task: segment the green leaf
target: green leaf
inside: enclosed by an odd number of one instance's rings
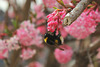
[[[76,4],[77,3],[76,0],[72,0],[73,4]]]
[[[58,9],[59,8],[53,7],[54,9]]]
[[[18,27],[18,22],[16,20],[12,20],[12,23],[15,29],[19,28]]]
[[[36,12],[34,15],[35,19],[37,16]]]

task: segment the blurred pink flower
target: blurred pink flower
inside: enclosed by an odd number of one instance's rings
[[[22,54],[19,56],[24,60],[26,60],[31,58],[35,55],[36,51],[37,50],[33,50],[29,48],[25,49],[22,49]]]
[[[61,26],[66,13],[66,10],[65,9],[63,10],[58,9],[56,10],[52,13],[47,16],[48,20],[47,23],[48,21],[48,25],[47,30],[51,32],[54,32],[56,28],[58,30],[59,30],[63,27]]]
[[[78,39],[83,39],[90,35],[92,33],[94,33],[96,29],[95,29],[97,25],[94,19],[89,15],[88,16],[89,11],[85,11],[77,18],[78,19],[74,21],[70,26],[66,27],[66,30],[69,34]]]
[[[19,39],[16,35],[10,38],[11,39],[6,40],[6,44],[8,45],[6,45],[8,50],[10,51],[13,50],[18,50],[20,47],[18,43]]]
[[[35,11],[37,16],[35,17],[40,18],[46,17],[45,16],[45,14],[42,10],[42,5],[36,5],[35,3],[34,8]]]
[[[34,25],[32,24],[28,21],[24,21],[21,25],[19,29],[17,31],[17,36],[19,37],[19,41],[22,45],[27,46],[36,45],[40,45],[42,42],[42,38],[39,34],[39,30],[35,29]]]
[[[43,65],[38,62],[32,62],[27,66],[25,67],[43,67]]]
[[[54,53],[55,57],[59,63],[63,63],[61,64],[69,62],[71,59],[73,52],[70,46],[66,45],[62,45],[59,47],[65,50],[61,50],[58,48],[56,48]]]

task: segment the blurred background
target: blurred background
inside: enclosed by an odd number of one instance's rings
[[[6,59],[3,54],[4,52],[0,50],[0,67],[100,67],[100,28],[100,23],[95,22],[97,23],[94,27],[91,27],[90,31],[93,31],[93,33],[85,32],[88,33],[89,33],[85,38],[81,39],[76,38],[79,36],[78,34],[77,36],[77,32],[79,32],[79,31],[75,32],[77,37],[73,37],[75,36],[73,35],[71,35],[66,29],[68,28],[62,28],[61,31],[61,35],[63,36],[64,40],[64,45],[68,45],[66,46],[65,46],[68,50],[64,52],[53,46],[50,46],[44,43],[43,38],[44,40],[44,36],[47,31],[47,15],[48,15],[54,11],[56,9],[64,9],[64,7],[66,5],[69,13],[80,1],[81,0],[62,0],[63,1],[65,5],[64,6],[61,5],[61,3],[56,2],[61,0],[1,0],[0,1],[0,38],[0,45],[2,48],[1,44],[5,44],[1,42],[2,41],[4,40],[5,43],[8,43],[9,41],[10,46],[9,46],[8,53],[9,54]],[[22,33],[26,33],[26,32],[19,29],[23,29],[25,27],[25,29],[31,24],[33,24],[33,28],[31,25],[31,30],[35,32],[36,32],[33,38],[38,38],[33,41],[35,45],[28,46],[24,45],[20,45],[21,42],[16,44],[20,44],[18,46],[12,45],[11,44],[15,43],[16,40],[17,42],[17,37],[18,37],[22,36],[20,35],[16,37],[16,35],[14,40],[13,36],[18,34],[16,32]],[[99,17],[96,17],[100,19],[100,1],[98,0],[93,0],[92,4],[88,7],[89,9],[93,8],[90,11],[92,16],[92,12],[91,11],[93,10],[95,11],[93,12],[98,14],[93,16],[97,16]],[[26,36],[31,33],[29,33],[26,35],[22,37],[28,37]],[[82,35],[83,36],[85,36],[84,31]],[[55,57],[60,56],[59,58],[55,58]],[[19,38],[18,42],[21,41]],[[96,9],[98,9],[97,12],[96,11]],[[95,32],[94,29],[94,28],[95,26]],[[100,20],[98,20],[99,22],[100,22]],[[30,38],[29,42],[31,40]],[[26,48],[27,50],[27,51],[25,50]],[[58,53],[56,52],[57,50],[58,52]],[[27,23],[30,22],[29,24]],[[76,27],[75,30],[77,29]],[[25,42],[24,39],[23,41]],[[13,46],[14,48],[11,47]],[[27,48],[32,48],[30,49]],[[61,60],[63,59],[64,61]],[[91,25],[93,25],[92,23]],[[26,25],[26,27],[24,26]],[[30,32],[32,31],[28,31]]]

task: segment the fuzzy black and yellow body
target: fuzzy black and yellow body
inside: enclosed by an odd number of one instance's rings
[[[47,32],[44,37],[44,42],[50,45],[58,46],[62,44],[63,43],[63,39],[60,33],[57,35],[56,36],[56,32],[50,33],[52,32]]]

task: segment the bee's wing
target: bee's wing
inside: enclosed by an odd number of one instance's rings
[[[61,43],[63,44],[64,42],[64,40],[62,36],[60,36]]]

